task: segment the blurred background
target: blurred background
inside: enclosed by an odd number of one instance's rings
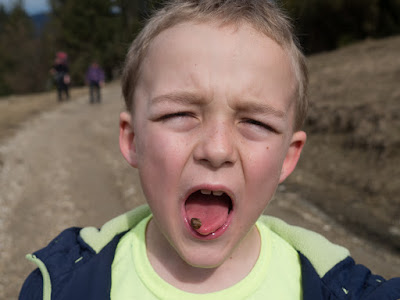
[[[48,70],[57,51],[67,52],[73,85],[82,85],[84,81],[84,73],[90,60],[95,59],[104,67],[108,81],[116,77],[128,45],[140,28],[143,20],[154,7],[159,7],[161,1],[153,0],[42,0],[0,0],[0,95],[16,94],[43,91],[51,87]],[[332,0],[328,1],[314,0],[281,0],[281,4],[294,19],[297,33],[305,52],[309,54],[335,49],[368,38],[380,38],[400,33],[400,0]]]

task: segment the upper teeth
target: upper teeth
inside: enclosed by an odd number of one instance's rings
[[[225,192],[221,191],[213,191],[205,189],[202,189],[201,192],[202,194],[209,195],[212,193],[215,196],[220,196]]]

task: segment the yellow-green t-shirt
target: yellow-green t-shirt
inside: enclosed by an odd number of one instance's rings
[[[152,216],[148,216],[126,234],[122,238],[118,244],[112,266],[111,300],[137,299],[146,300],[160,299],[167,300],[221,300],[244,299],[248,300],[263,299],[302,299],[301,276],[301,266],[297,251],[260,221],[256,223],[261,239],[261,248],[259,257],[255,265],[247,277],[231,287],[217,292],[202,294],[189,293],[176,288],[165,281],[154,271],[148,259],[146,251],[145,238],[146,227]]]

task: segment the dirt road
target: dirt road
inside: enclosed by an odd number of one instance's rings
[[[110,84],[103,91],[103,103],[99,105],[89,105],[87,96],[82,96],[67,103],[63,103],[52,111],[43,113],[31,120],[27,120],[17,134],[0,145],[0,299],[16,299],[22,283],[34,266],[24,259],[25,254],[30,253],[46,245],[54,236],[67,227],[74,226],[100,226],[109,219],[144,202],[135,170],[129,167],[120,154],[118,146],[118,116],[122,108],[122,101],[118,84]],[[333,241],[348,247],[359,262],[369,265],[375,272],[388,276],[399,275],[400,257],[384,249],[353,236],[312,205],[292,192],[285,192],[285,185],[279,188],[276,198],[269,207],[267,212],[284,218],[287,222],[300,225],[321,232]]]

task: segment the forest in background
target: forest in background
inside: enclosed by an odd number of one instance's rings
[[[153,9],[162,5],[160,0],[49,0],[51,10],[45,17],[46,22],[40,28],[25,11],[22,0],[16,0],[14,6],[8,10],[0,4],[0,95],[19,94],[45,91],[52,88],[52,81],[49,73],[56,51],[63,51],[67,53],[73,86],[84,85],[84,73],[89,64],[95,59],[104,68],[108,80],[117,77],[128,46],[140,29],[144,20]],[[294,21],[297,34],[306,54],[332,50],[347,44],[368,38],[380,38],[400,33],[400,0],[281,0],[280,4],[288,11]]]

